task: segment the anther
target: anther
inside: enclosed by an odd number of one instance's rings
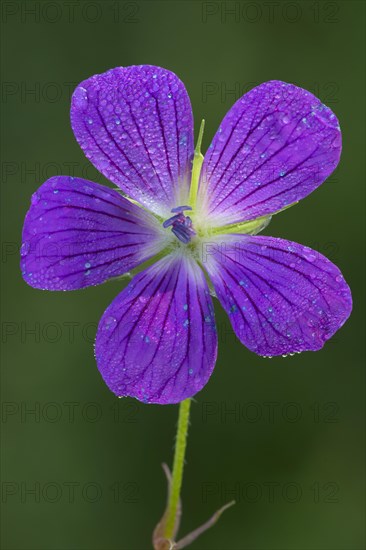
[[[184,215],[184,210],[192,210],[192,208],[188,206],[179,206],[172,209],[171,212],[175,214],[175,215],[163,222],[163,227],[166,228],[170,227],[173,233],[179,240],[185,244],[188,244],[193,236],[197,235],[192,226],[192,221],[190,217]]]

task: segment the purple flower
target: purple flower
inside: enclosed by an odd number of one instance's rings
[[[95,348],[97,364],[108,387],[119,396],[132,396],[147,403],[176,403],[201,391],[212,373],[218,352],[212,299],[209,288],[211,283],[241,343],[262,357],[318,350],[344,323],[352,309],[351,293],[338,268],[318,252],[296,243],[276,238],[255,235],[269,223],[271,216],[307,196],[329,176],[338,164],[341,151],[341,134],[336,116],[312,94],[291,84],[275,81],[264,83],[243,96],[227,113],[204,158],[193,145],[193,119],[189,98],[182,82],[171,72],[151,65],[117,68],[85,80],[76,89],[72,97],[71,122],[75,136],[88,159],[107,178],[119,187],[118,191],[78,178],[55,176],[46,181],[34,195],[24,223],[21,265],[24,280],[33,287],[48,290],[71,290],[96,285],[141,266],[129,284],[108,307],[99,323]]]

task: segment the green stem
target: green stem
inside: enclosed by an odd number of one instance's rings
[[[176,518],[179,502],[182,483],[188,430],[191,399],[189,398],[180,403],[179,412],[174,459],[169,498],[164,535],[166,539],[170,540],[173,536]]]

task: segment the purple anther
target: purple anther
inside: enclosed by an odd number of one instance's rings
[[[183,227],[178,226],[174,227],[173,225],[172,230],[172,231],[177,238],[182,242],[185,244],[187,244],[189,243],[191,239],[190,235],[185,232]]]
[[[171,210],[172,213],[179,213],[184,211],[185,210],[191,210],[193,209],[189,206],[183,205],[185,206],[179,206],[172,209]]]
[[[178,214],[170,218],[163,222],[163,227],[166,228],[174,224],[175,222],[176,221],[180,219],[182,217]]]
[[[188,244],[190,241],[192,236],[196,235],[195,231],[193,230],[191,218],[183,214],[183,210],[192,210],[192,208],[188,206],[180,206],[172,209],[171,212],[177,214],[163,222],[163,227],[166,228],[171,227],[173,233],[179,240],[185,244]]]

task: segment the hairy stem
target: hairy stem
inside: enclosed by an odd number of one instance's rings
[[[170,540],[173,536],[175,524],[179,502],[183,476],[188,430],[191,399],[188,398],[180,403],[179,412],[174,459],[171,484],[168,507],[164,534],[166,539]]]

